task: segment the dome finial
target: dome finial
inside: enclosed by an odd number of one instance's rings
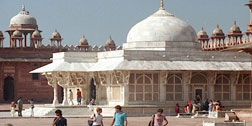
[[[160,10],[164,10],[164,4],[163,0],[161,0],[160,5]]]
[[[25,5],[23,3],[22,7],[22,11],[25,11]]]
[[[234,24],[236,27],[236,21],[235,19]]]

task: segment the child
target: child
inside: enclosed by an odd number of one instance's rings
[[[97,112],[97,116],[96,114],[92,114],[89,120],[92,121],[93,121],[93,122],[92,126],[104,126],[103,123],[103,116],[101,115],[102,111],[102,110],[103,109],[98,107],[96,110]]]
[[[10,110],[11,114],[11,116],[14,117],[15,113],[15,111],[16,105],[14,101],[12,101],[11,104],[10,108],[11,112]]]
[[[32,99],[27,101],[30,103],[31,107],[31,112],[30,117],[33,117],[34,115],[34,100]]]

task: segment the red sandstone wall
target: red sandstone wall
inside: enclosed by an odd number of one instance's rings
[[[22,62],[23,63],[17,62],[19,63],[1,63],[1,69],[0,88],[1,86],[0,93],[0,102],[4,102],[3,93],[4,79],[8,76],[10,76],[14,78],[14,98],[15,100],[20,97],[21,97],[26,101],[31,98],[32,98],[37,102],[51,102],[53,98],[53,88],[49,86],[48,87],[47,81],[45,77],[41,75],[39,75],[39,80],[33,80],[32,78],[32,74],[29,73],[29,72],[46,64],[49,64],[47,63],[34,63],[26,62],[28,63]],[[14,70],[7,71],[5,70],[4,72],[4,68],[11,66],[16,69]]]
[[[39,75],[39,80],[34,80],[33,81],[32,76],[29,72],[40,67],[50,63],[52,61],[48,60],[52,57],[52,53],[57,52],[60,50],[54,48],[50,49],[45,49],[23,48],[0,48],[0,102],[7,102],[4,99],[3,91],[4,85],[4,79],[9,76],[13,78],[14,78],[14,99],[17,100],[17,98],[21,97],[27,102],[28,99],[33,98],[36,102],[51,103],[53,99],[53,88],[49,86],[48,87],[47,81],[45,77],[41,75]],[[59,95],[60,97],[60,92]]]

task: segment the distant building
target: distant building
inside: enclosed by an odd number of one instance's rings
[[[175,104],[185,105],[188,99],[193,101],[197,95],[203,100],[209,99],[216,100],[220,100],[225,107],[225,109],[236,108],[250,107],[252,96],[250,79],[251,61],[250,55],[245,53],[227,52],[219,52],[217,47],[224,45],[233,44],[240,42],[251,42],[251,39],[242,39],[243,34],[235,22],[228,35],[229,41],[225,40],[225,35],[219,25],[214,29],[210,43],[207,33],[202,29],[197,35],[193,27],[165,10],[161,0],[161,6],[159,10],[134,26],[130,30],[127,37],[127,43],[122,44],[124,49],[107,52],[62,52],[53,54],[53,61],[54,62],[35,70],[31,73],[44,73],[49,83],[55,87],[59,85],[64,88],[64,94],[66,95],[68,89],[75,89],[80,88],[83,93],[83,104],[86,104],[91,98],[95,98],[98,105],[107,105],[111,106],[119,104],[124,106],[124,110],[128,112],[132,115],[144,115],[153,113],[158,108],[164,108],[166,113],[170,114],[174,113]],[[54,104],[58,104],[57,95],[57,89],[54,88]],[[62,105],[67,105],[67,97],[64,97]],[[95,97],[92,95],[95,88]]]
[[[0,102],[8,102],[12,100],[17,100],[17,98],[21,97],[25,100],[32,98],[37,102],[51,102],[53,99],[53,89],[49,86],[47,81],[45,77],[40,75],[36,73],[30,74],[30,71],[45,65],[51,63],[52,54],[56,52],[75,51],[105,51],[110,49],[107,44],[104,46],[95,46],[91,47],[87,42],[86,38],[83,36],[77,46],[70,45],[62,46],[62,41],[63,39],[58,31],[56,30],[53,32],[50,38],[51,44],[46,46],[42,42],[43,39],[40,32],[36,19],[22,6],[22,10],[15,16],[11,18],[9,27],[6,31],[9,35],[9,46],[4,47],[4,40],[5,38],[1,30],[0,33]],[[116,47],[114,43],[111,48],[112,50],[119,49],[122,47]],[[63,98],[62,97],[61,89],[58,89],[59,95],[59,99]]]

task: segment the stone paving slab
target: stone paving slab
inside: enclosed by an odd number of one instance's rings
[[[14,125],[15,126],[51,126],[53,118],[8,118],[4,119],[0,119],[0,126],[4,126],[4,124],[10,123]],[[170,117],[170,116],[166,118],[169,120],[169,125],[167,126],[202,126],[202,124],[203,120],[208,121],[212,121],[221,122],[225,120],[223,118],[215,119],[204,119],[200,118],[198,119],[182,118]],[[129,122],[129,126],[147,126],[150,119],[150,117],[129,117],[128,120]],[[87,126],[87,118],[67,118],[68,122],[68,126]],[[112,119],[113,118],[104,118],[104,125],[106,126],[110,126]],[[247,126],[252,126],[252,119],[247,118],[243,118],[247,121]]]
[[[10,104],[4,103],[0,103],[0,112],[3,111],[10,111]],[[30,104],[24,104],[23,107],[23,109],[26,109],[30,107]],[[17,111],[17,106],[16,109]]]

